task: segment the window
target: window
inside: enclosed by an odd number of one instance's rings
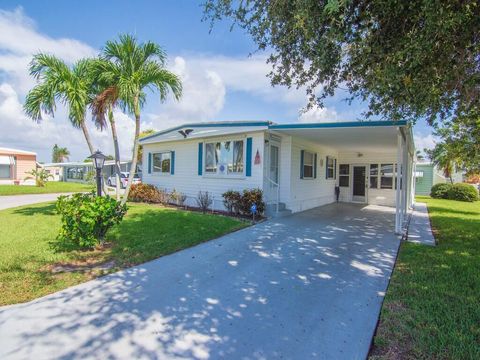
[[[377,189],[378,187],[378,164],[371,164],[370,167],[370,188],[373,189]]]
[[[236,140],[234,141],[227,141],[211,143],[205,143],[205,173],[210,174],[221,174],[225,175],[229,174],[234,175],[242,175],[244,171],[244,140]]]
[[[347,164],[340,164],[339,167],[339,186],[342,187],[349,187],[349,165]]]
[[[392,189],[393,187],[393,164],[381,164],[380,176],[381,176],[380,188],[383,189]]]
[[[315,156],[312,152],[304,151],[303,168],[303,178],[310,179],[314,177],[314,160]]]
[[[335,177],[335,159],[331,157],[327,156],[326,161],[326,179],[334,179]]]
[[[157,173],[170,173],[171,161],[171,153],[169,152],[163,152],[161,153],[153,153],[152,156],[152,160],[153,165],[152,172]]]
[[[10,169],[11,165],[4,164],[0,164],[0,179],[10,179]]]
[[[0,179],[10,179],[11,175],[12,158],[13,157],[9,156],[0,155]]]

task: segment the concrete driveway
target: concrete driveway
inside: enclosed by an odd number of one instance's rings
[[[392,234],[394,213],[378,207],[363,207],[351,204],[333,204],[277,220],[271,220],[181,252],[53,294],[29,303],[0,308],[0,358],[5,359],[75,359],[162,359],[166,358],[185,359],[269,359],[273,358],[298,359],[363,359],[367,354],[389,278],[399,245],[399,239]]]
[[[20,206],[33,204],[51,201],[55,201],[60,195],[68,195],[72,193],[54,193],[52,194],[38,194],[18,195],[4,196],[0,196],[0,210],[4,209],[17,207]]]

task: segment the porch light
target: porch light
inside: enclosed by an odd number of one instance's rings
[[[101,151],[98,150],[90,156],[88,158],[93,160],[93,164],[96,170],[97,193],[98,196],[101,196],[101,187],[102,189],[101,180],[101,171],[104,166],[105,161],[106,157]]]

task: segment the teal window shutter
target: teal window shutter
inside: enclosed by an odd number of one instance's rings
[[[246,139],[246,176],[250,177],[252,173],[252,138],[250,137]]]
[[[170,174],[173,175],[174,175],[175,163],[175,151],[171,151],[171,159]]]
[[[301,150],[300,163],[300,178],[303,179],[304,177],[304,155],[305,151],[303,150]]]
[[[148,173],[151,174],[152,170],[152,153],[148,153]]]
[[[336,179],[337,164],[337,160],[335,158],[334,160],[334,179]]]
[[[203,143],[199,143],[198,146],[198,175],[200,176],[202,175],[203,165]]]
[[[328,166],[329,158],[330,157],[326,156],[325,169],[325,178],[328,179]]]
[[[317,153],[315,153],[314,156],[314,178],[317,178]]]

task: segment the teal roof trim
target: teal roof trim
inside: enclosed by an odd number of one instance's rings
[[[338,128],[361,127],[370,127],[393,126],[407,126],[407,120],[402,120],[398,121],[364,121],[346,122],[324,123],[306,123],[284,124],[271,124],[268,129],[304,129],[327,128]]]

